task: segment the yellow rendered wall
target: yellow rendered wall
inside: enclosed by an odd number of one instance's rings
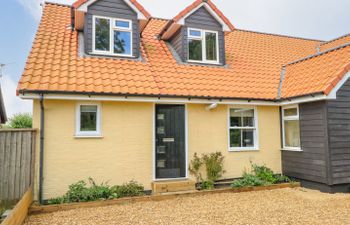
[[[211,111],[205,111],[205,105],[198,105],[192,104],[187,107],[188,108],[189,152],[189,158],[190,160],[195,152],[199,154],[221,151],[225,157],[225,161],[224,168],[226,171],[223,178],[232,178],[241,177],[243,170],[250,168],[250,162],[261,164],[265,164],[271,168],[277,173],[281,173],[281,154],[279,109],[278,107],[264,106],[257,106],[258,117],[259,151],[229,152],[228,135],[228,110],[229,106],[222,105]]]
[[[44,169],[44,199],[60,196],[66,192],[69,185],[83,179],[90,177],[94,178],[97,182],[108,181],[110,185],[121,184],[131,180],[135,180],[143,184],[147,190],[151,189],[151,184],[153,177],[153,123],[154,103],[136,103],[100,102],[102,114],[102,132],[103,138],[91,139],[78,139],[74,137],[75,131],[76,101],[45,100],[45,146]],[[281,172],[279,107],[258,106],[259,138],[259,151],[233,152],[228,152],[228,106],[222,105],[211,111],[204,110],[207,105],[187,104],[188,124],[188,153],[190,161],[194,153],[206,153],[221,151],[225,157],[225,178],[240,177],[244,169],[249,167],[251,161],[269,166],[276,172]],[[39,137],[38,137],[34,194],[36,200],[38,195],[39,157]],[[40,101],[34,100],[34,128],[40,128]]]

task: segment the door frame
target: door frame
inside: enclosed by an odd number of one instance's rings
[[[166,103],[153,103],[152,122],[153,129],[152,134],[153,138],[152,143],[152,171],[152,177],[153,181],[160,181],[177,180],[181,180],[188,179],[189,177],[188,166],[188,109],[187,104]],[[156,161],[156,106],[158,105],[180,105],[184,106],[185,114],[185,122],[184,120],[185,126],[185,163],[186,167],[185,170],[186,174],[185,177],[177,178],[173,178],[157,179],[156,176],[156,165],[155,167]]]

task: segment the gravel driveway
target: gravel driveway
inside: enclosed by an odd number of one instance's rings
[[[81,225],[92,225],[131,224],[190,225],[196,224],[201,225],[213,224],[217,225],[224,224],[253,224],[262,225],[266,224],[270,225],[275,224],[313,224],[350,225],[350,194],[326,194],[306,189],[298,188],[294,189],[283,189],[267,191],[240,193],[217,194],[193,197],[179,198],[157,202],[141,202],[132,204],[75,210],[30,216],[26,221],[26,225],[38,224]]]

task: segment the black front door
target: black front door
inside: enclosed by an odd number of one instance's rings
[[[156,134],[156,140],[155,159],[156,177],[157,179],[178,178],[182,178],[186,177],[186,162],[185,139],[185,105],[156,105],[156,113],[155,117],[156,122],[156,126],[155,130]]]

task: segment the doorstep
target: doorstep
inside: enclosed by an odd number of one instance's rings
[[[152,194],[155,195],[169,193],[185,192],[192,191],[196,191],[196,182],[192,180],[186,179],[182,180],[172,180],[158,181],[152,182]]]

